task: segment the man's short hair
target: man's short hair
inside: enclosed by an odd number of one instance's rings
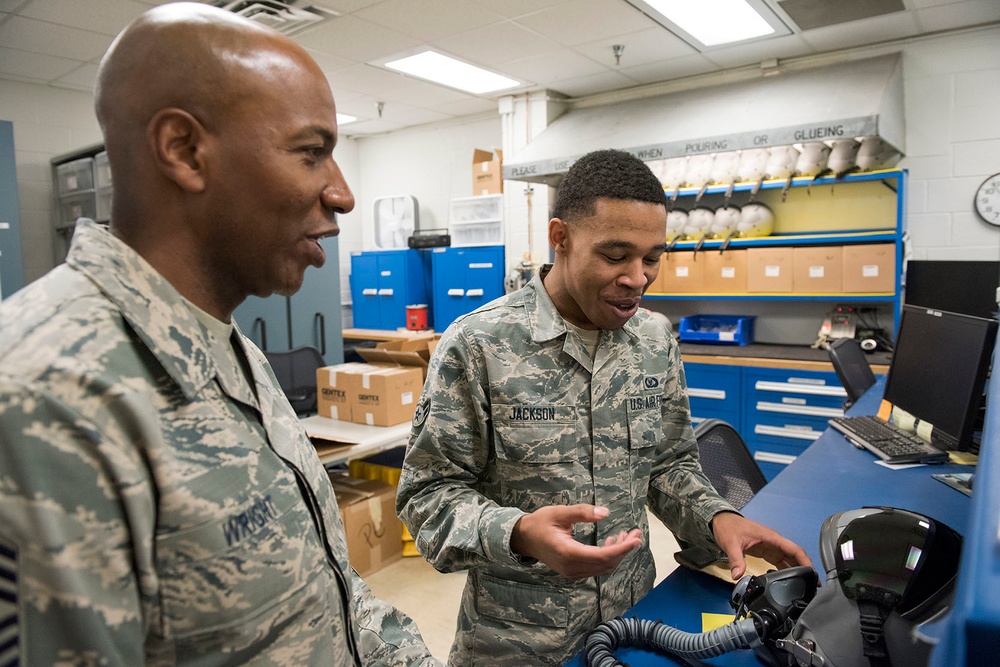
[[[662,184],[643,161],[631,154],[621,150],[605,149],[586,154],[573,164],[559,186],[552,217],[568,221],[593,215],[595,211],[595,201],[599,198],[638,201],[666,205],[667,199]]]

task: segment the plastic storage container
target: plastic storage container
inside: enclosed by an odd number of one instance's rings
[[[60,197],[59,204],[60,217],[59,220],[59,227],[73,227],[79,217],[95,219],[97,215],[96,206],[97,201],[93,190],[82,193]]]
[[[94,160],[88,157],[61,164],[56,166],[56,171],[58,186],[58,194],[62,196],[94,189]]]
[[[715,315],[697,315],[681,318],[679,326],[679,337],[681,341],[713,344],[746,345],[753,343],[753,327],[755,316]]]
[[[451,199],[450,207],[449,228],[452,246],[503,245],[502,212],[503,194]]]
[[[108,157],[106,152],[101,152],[94,156],[94,171],[95,187],[99,189],[111,186],[112,180]]]

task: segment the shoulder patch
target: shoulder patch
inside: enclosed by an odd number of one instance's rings
[[[416,406],[412,422],[412,426],[415,428],[421,427],[425,422],[429,412],[430,406],[430,399],[425,396],[422,400],[419,401],[417,406]]]
[[[0,665],[16,665],[20,663],[21,652],[19,632],[19,605],[18,584],[19,578],[18,561],[18,552],[16,548],[0,538]]]

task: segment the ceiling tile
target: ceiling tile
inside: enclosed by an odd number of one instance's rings
[[[600,63],[614,66],[614,54],[611,46],[619,43],[625,46],[619,66],[635,66],[680,57],[697,54],[697,50],[661,27],[657,26],[627,34],[602,38],[593,42],[575,46],[574,50]]]
[[[432,108],[437,111],[457,117],[490,112],[491,111],[499,115],[497,102],[495,100],[476,98],[469,98],[439,105],[434,105]]]
[[[129,0],[75,0],[71,2],[40,2],[35,0],[18,13],[22,16],[27,17],[113,36],[117,35],[122,29],[150,7],[142,3]]]
[[[309,3],[320,7],[330,9],[339,13],[346,14],[360,10],[383,1],[384,0],[317,0],[319,1]]]
[[[68,87],[83,90],[90,91],[94,91],[97,76],[98,66],[91,63],[87,63],[78,67],[74,70],[53,80],[53,85]]]
[[[452,2],[448,0],[389,0],[354,13],[358,18],[402,32],[424,41],[430,41],[452,34],[469,30],[502,20],[501,16],[481,6],[466,2]]]
[[[656,83],[714,72],[719,68],[702,54],[697,54],[689,56],[660,61],[643,65],[622,67],[623,73],[643,84]]]
[[[396,90],[412,85],[415,80],[407,76],[384,69],[363,64],[359,64],[327,74],[327,78],[331,83],[335,96],[339,88],[343,88],[360,93],[376,95],[387,91]]]
[[[468,99],[471,95],[449,87],[423,82],[417,79],[409,79],[411,85],[404,86],[387,92],[383,97],[385,101],[403,102],[408,101],[412,104],[415,100],[421,108],[431,108],[438,105]]]
[[[80,61],[31,53],[24,51],[0,47],[0,74],[11,75],[24,79],[45,83],[69,72],[81,65]]]
[[[808,31],[801,34],[804,40],[817,51],[822,52],[889,41],[918,34],[919,28],[912,13],[897,13]]]
[[[519,18],[518,22],[549,38],[570,46],[592,42],[612,36],[631,33],[657,24],[630,5],[624,2],[609,2],[605,0],[578,0],[569,6],[558,6]]]
[[[639,82],[619,72],[605,71],[605,72],[582,77],[567,79],[559,83],[558,87],[552,89],[571,98],[582,97],[604,92],[612,91],[634,86]]]
[[[512,21],[503,21],[433,41],[434,45],[458,57],[487,68],[496,68],[498,64],[519,57],[524,57],[554,51],[560,45],[554,44],[532,31]]]
[[[940,31],[970,25],[982,24],[1000,21],[1000,3],[996,0],[977,0],[966,2],[956,2],[944,6],[925,9],[916,11],[917,20],[924,31]]]
[[[592,60],[569,49],[564,49],[557,51],[531,56],[503,63],[502,67],[506,73],[524,80],[529,80],[533,83],[545,88],[550,88],[560,81],[569,78],[606,72],[608,68]]]
[[[419,44],[420,40],[404,34],[352,16],[341,16],[295,36],[295,41],[301,45],[327,54],[344,58],[357,62],[363,62],[381,57]]]
[[[5,12],[12,12],[18,9],[22,5],[27,4],[26,0],[0,0],[0,11]]]
[[[477,4],[488,7],[489,9],[509,18],[513,18],[528,15],[558,5],[564,5],[567,12],[573,11],[571,5],[575,3],[571,0],[504,0],[502,3],[495,0],[474,0]]]
[[[106,35],[31,19],[14,16],[0,26],[0,43],[9,48],[83,61],[89,61],[101,57],[109,46],[111,39]]]
[[[771,58],[785,59],[808,55],[815,51],[799,34],[790,34],[752,42],[738,46],[713,49],[704,53],[706,58],[720,67],[725,69],[760,63]]]

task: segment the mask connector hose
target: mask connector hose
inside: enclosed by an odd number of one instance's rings
[[[634,618],[623,618],[619,617],[599,624],[587,637],[585,650],[588,667],[623,667],[623,663],[614,656],[616,648],[631,647],[662,652],[693,659],[711,658],[739,649],[755,648],[762,644],[753,619],[746,618],[704,633],[688,633],[656,621]]]

